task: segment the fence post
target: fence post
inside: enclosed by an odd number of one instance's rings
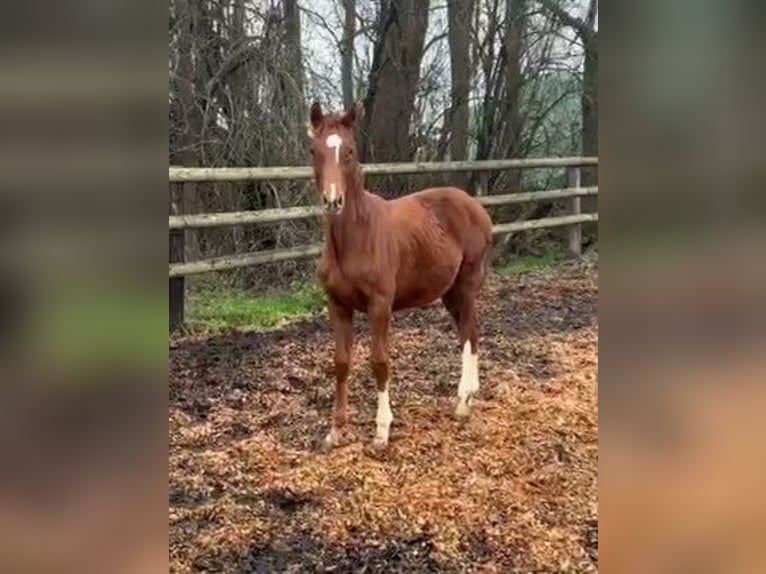
[[[575,256],[580,256],[582,248],[582,228],[579,222],[568,227],[568,251]],[[580,188],[581,172],[580,167],[573,167],[567,167],[567,185],[571,188]],[[581,199],[578,195],[569,199],[568,204],[568,213],[574,215],[579,215],[581,212]]]
[[[184,325],[185,290],[185,280],[183,276],[169,277],[169,327],[171,332],[176,331]],[[185,234],[183,229],[177,229],[169,231],[169,263],[183,263],[185,258]],[[170,184],[170,214],[177,215],[182,214],[183,196],[183,184]]]
[[[487,171],[482,170],[479,174],[479,182],[477,188],[476,195],[481,196],[488,195],[488,187],[489,175]]]

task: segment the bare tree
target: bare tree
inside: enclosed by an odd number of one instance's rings
[[[356,15],[355,4],[355,0],[343,0],[344,16],[343,36],[341,42],[341,77],[342,93],[344,106],[349,107],[354,103],[353,68],[354,56],[354,46]]]
[[[523,91],[529,79],[525,77],[524,62],[526,51],[525,39],[527,32],[527,0],[491,0],[484,3],[486,21],[484,34],[477,38],[478,44],[476,51],[477,57],[481,63],[483,90],[482,98],[478,107],[479,115],[476,132],[477,140],[477,159],[518,157],[523,155],[523,132],[528,119],[522,112],[522,101]],[[480,187],[489,189],[500,181],[504,192],[516,190],[520,187],[521,176],[519,172],[513,171],[491,175]],[[470,187],[476,187],[475,180]]]
[[[588,156],[598,156],[598,31],[595,26],[598,12],[598,0],[589,0],[587,12],[584,19],[574,16],[564,9],[559,0],[540,0],[541,5],[563,24],[570,27],[577,35],[582,43],[584,52],[583,85],[581,95],[582,123],[582,154]],[[582,185],[594,185],[597,179],[597,170],[585,169],[583,172]]]
[[[448,23],[451,81],[449,121],[449,147],[451,160],[468,160],[467,151],[469,120],[469,100],[471,84],[470,39],[470,26],[474,0],[449,0],[448,5]],[[466,187],[466,177],[463,173],[453,179],[454,186]]]
[[[247,0],[172,0],[170,38],[170,162],[184,165],[263,165],[301,162],[305,155],[305,118],[304,73],[298,3],[294,0],[264,3]],[[307,190],[305,184],[260,182],[189,184],[184,194],[173,189],[176,206],[185,211],[212,211],[265,208],[305,202]],[[187,257],[266,249],[311,239],[316,222],[299,222],[260,227],[191,230],[186,232]],[[262,281],[263,269],[252,273],[244,270],[236,273],[237,278],[251,277]],[[288,268],[299,266],[291,264],[279,270],[284,277]]]
[[[382,0],[378,21],[377,43],[364,104],[365,111],[361,128],[363,134],[362,157],[364,161],[388,162],[410,160],[413,152],[410,139],[410,128],[412,120],[428,18],[429,0]]]
[[[293,147],[297,152],[299,148],[297,143],[304,135],[305,112],[306,104],[304,96],[304,77],[301,46],[300,15],[297,0],[283,0],[285,43],[285,49],[287,57],[287,67],[280,72],[283,80],[284,92],[287,107],[285,120],[289,121],[291,125],[291,135],[296,143]]]
[[[176,0],[174,4],[174,14],[178,32],[177,41],[178,53],[176,73],[172,83],[174,97],[171,106],[177,109],[176,116],[179,124],[177,146],[170,160],[182,165],[189,166],[200,166],[201,152],[199,140],[204,130],[204,116],[201,103],[198,99],[195,84],[198,76],[192,61],[192,56],[195,49],[194,25],[195,19],[194,7],[191,0]],[[197,184],[191,183],[185,186],[171,186],[171,208],[176,213],[183,213],[193,211],[197,205]],[[198,256],[199,250],[196,233],[188,231],[184,233],[186,258],[194,258]]]
[[[521,151],[523,122],[521,108],[521,98],[524,81],[522,69],[522,58],[524,54],[524,38],[526,30],[527,4],[526,0],[506,0],[505,18],[503,40],[503,54],[506,60],[504,90],[502,101],[502,107],[505,121],[500,139],[500,156],[505,157],[520,157]],[[520,188],[521,174],[516,170],[507,175],[508,191],[515,191]]]

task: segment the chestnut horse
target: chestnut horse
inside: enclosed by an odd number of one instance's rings
[[[491,220],[486,210],[463,190],[447,187],[427,189],[393,200],[386,200],[365,190],[354,135],[358,111],[356,105],[341,113],[324,113],[317,101],[310,108],[309,132],[314,173],[324,209],[324,243],[318,274],[325,292],[335,341],[335,390],[333,419],[324,446],[331,447],[337,443],[347,419],[347,384],[353,341],[352,317],[355,311],[367,313],[372,334],[371,365],[378,392],[375,447],[386,447],[393,418],[389,400],[389,332],[393,311],[424,306],[440,298],[457,325],[462,349],[462,372],[457,392],[456,417],[469,416],[471,396],[479,390],[476,299],[485,278],[492,237]]]

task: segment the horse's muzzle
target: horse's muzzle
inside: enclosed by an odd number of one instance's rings
[[[336,195],[333,199],[329,199],[325,196],[323,196],[323,207],[326,212],[336,214],[340,212],[344,204],[343,195]]]

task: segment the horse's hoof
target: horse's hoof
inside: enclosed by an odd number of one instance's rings
[[[320,451],[323,453],[327,453],[331,451],[335,445],[333,443],[328,437],[325,437],[320,444]]]
[[[388,440],[381,437],[375,437],[372,443],[372,447],[374,450],[379,452],[384,451],[388,448]]]
[[[322,442],[320,447],[322,452],[328,452],[338,445],[338,441],[339,437],[337,431],[333,431],[331,430],[325,437]]]
[[[379,449],[383,449],[387,447],[389,442],[385,439],[378,437],[377,437],[374,439],[372,444],[374,448]]]
[[[471,413],[471,408],[467,402],[462,402],[461,400],[458,404],[454,412],[455,418],[462,420],[469,418]]]
[[[385,460],[390,452],[390,447],[389,442],[380,438],[376,437],[365,450],[367,455],[377,460]]]

